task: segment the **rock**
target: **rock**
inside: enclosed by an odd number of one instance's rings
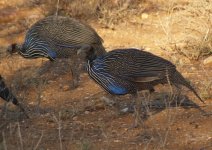
[[[73,118],[74,121],[78,120],[78,117],[76,116],[74,117]]]
[[[191,70],[194,71],[197,69],[195,67],[191,67]]]
[[[148,14],[146,13],[142,13],[142,16],[141,14],[142,19],[147,19],[148,18]]]
[[[89,111],[85,111],[85,113],[86,115],[90,113]]]
[[[65,85],[62,87],[63,91],[67,91],[71,89],[70,88],[68,85]]]
[[[207,57],[209,58],[204,59],[203,64],[206,65],[212,65],[212,56]]]
[[[124,108],[120,111],[124,113],[128,112],[129,108],[127,106],[126,108]]]

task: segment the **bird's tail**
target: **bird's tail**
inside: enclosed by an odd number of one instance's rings
[[[192,91],[201,102],[205,103],[202,99],[198,94],[194,88],[190,85],[188,81],[186,81],[186,80],[181,74],[181,72],[180,74],[177,70],[171,78],[172,82],[174,82],[174,84],[180,84],[184,86],[185,86]]]

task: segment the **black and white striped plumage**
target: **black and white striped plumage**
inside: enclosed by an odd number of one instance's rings
[[[157,56],[145,51],[136,49],[117,49],[107,53],[103,56],[97,57],[96,58],[92,56],[88,61],[88,66],[87,68],[89,76],[95,81],[102,87],[111,94],[117,95],[134,94],[141,90],[146,90],[152,89],[156,85],[161,84],[165,84],[170,82],[173,85],[182,85],[188,88],[203,102],[202,100],[194,89],[176,69],[176,66],[167,60]]]
[[[24,43],[19,48],[19,52],[23,57],[27,58],[31,58],[46,57],[52,60],[59,58],[66,58],[75,57],[76,50],[68,47],[69,46],[73,46],[81,44],[87,45],[91,45],[96,51],[97,55],[101,55],[106,53],[106,52],[102,44],[103,41],[93,28],[86,24],[80,22],[72,18],[60,16],[49,16],[35,23],[28,31],[26,35]]]
[[[8,51],[11,53],[18,51],[23,57],[32,59],[33,58],[45,57],[51,60],[55,60],[57,58],[68,58],[71,69],[73,79],[73,83],[72,87],[77,87],[79,78],[80,66],[83,63],[82,60],[77,57],[77,49],[71,47],[81,45],[88,45],[93,47],[98,57],[106,53],[105,49],[103,46],[103,40],[92,27],[86,24],[80,22],[72,18],[60,16],[50,16],[36,22],[34,25],[33,24],[26,34],[25,40],[23,44],[21,45],[12,44]]]

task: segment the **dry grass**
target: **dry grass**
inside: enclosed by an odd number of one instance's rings
[[[211,81],[210,83],[211,77],[207,75],[209,73],[205,66],[192,60],[198,60],[208,56],[212,54],[212,12],[211,14],[212,2],[205,0],[192,0],[194,1],[189,0],[182,3],[174,1],[169,0],[163,9],[167,12],[166,17],[158,15],[158,22],[155,23],[159,24],[165,36],[157,41],[158,45],[168,52],[171,56],[172,61],[180,67],[185,69],[182,70],[187,74],[196,74],[196,76],[201,76],[206,79],[198,84],[197,87],[199,87],[201,97],[205,99],[211,98]],[[191,65],[198,69],[195,71],[190,69]],[[204,75],[201,73],[204,72]]]
[[[211,1],[205,0],[192,0],[194,1],[190,1],[187,5],[181,5],[179,4],[173,7],[173,11],[177,11],[173,16],[173,25],[177,25],[181,30],[182,36],[181,34],[181,39],[175,41],[175,45],[174,49],[178,51],[181,55],[182,54],[191,59],[195,59],[196,60],[203,56],[211,55],[212,53],[212,10],[211,12],[212,5]]]
[[[58,6],[58,10],[59,14],[66,15],[77,18],[88,19],[98,19],[99,23],[100,23],[106,27],[112,28],[119,23],[126,22],[130,20],[132,16],[138,20],[145,9],[147,9],[148,4],[145,4],[147,0],[118,0],[120,1],[114,0],[90,0],[89,2],[85,0],[59,0]],[[55,13],[52,9],[51,13]],[[52,1],[51,4],[53,4]]]

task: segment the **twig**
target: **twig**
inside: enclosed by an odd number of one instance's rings
[[[57,0],[56,13],[55,15],[58,16],[59,4],[60,0]]]
[[[60,121],[61,116],[61,112],[59,112],[59,116],[58,120],[57,118],[54,114],[53,118],[58,125],[58,133],[60,145],[60,150],[64,149],[63,148],[62,142],[61,131],[62,127],[61,126],[61,119]]]
[[[43,135],[43,131],[42,130],[41,135],[36,145],[33,149],[34,150],[36,150],[38,147],[42,139]]]
[[[19,122],[17,123],[18,125],[18,135],[20,140],[21,150],[23,150],[23,141],[21,133],[20,126]]]
[[[166,66],[166,75],[165,75],[167,79],[167,83],[168,83],[171,91],[171,95],[173,95],[173,90],[170,79],[168,68]]]
[[[2,132],[3,142],[3,144],[4,150],[7,150],[7,148],[5,136],[4,132]]]

